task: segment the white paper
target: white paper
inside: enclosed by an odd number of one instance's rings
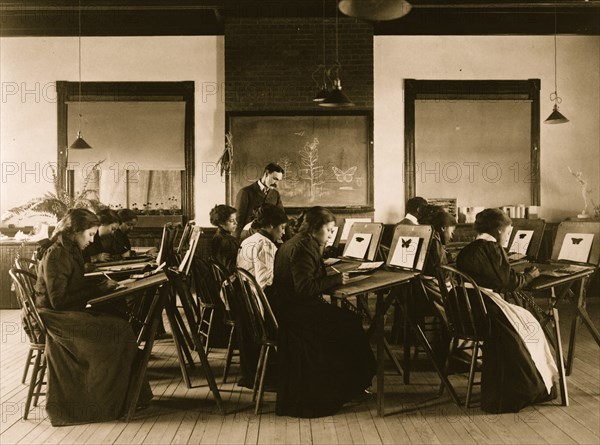
[[[376,262],[366,262],[362,263],[358,266],[357,270],[364,270],[368,271],[369,270],[376,269],[382,266],[384,262],[383,261],[380,261]]]
[[[344,252],[344,256],[352,258],[363,259],[366,255],[371,241],[372,235],[371,233],[354,233],[353,237],[349,240],[347,244]]]
[[[411,236],[408,237],[400,236],[394,250],[391,255],[390,265],[412,269],[414,268],[420,240],[420,238]]]
[[[345,242],[347,240],[352,226],[355,222],[359,222],[363,223],[368,222],[372,222],[370,218],[346,218],[340,239],[341,242]]]
[[[594,236],[594,233],[566,233],[558,258],[560,260],[568,260],[576,262],[588,262],[590,252]]]
[[[510,235],[511,235],[514,228],[512,225],[510,226],[509,227],[508,232],[506,236],[505,240],[502,245],[503,248],[508,248],[508,244],[510,239]]]
[[[527,255],[527,251],[531,242],[534,232],[533,230],[518,230],[515,235],[512,242],[509,252],[513,253],[518,253],[522,255]]]
[[[331,233],[330,237],[327,242],[326,245],[326,247],[334,246],[332,245],[334,244],[339,228],[338,226],[334,226]]]

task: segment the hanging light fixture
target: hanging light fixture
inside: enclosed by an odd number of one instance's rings
[[[318,90],[313,100],[315,102],[321,102],[325,100],[329,95],[329,91],[327,87],[326,69],[326,65],[319,65],[315,71],[314,71],[312,76],[314,81],[317,86]],[[318,72],[322,72],[322,83],[319,83],[315,77],[320,73]]]
[[[69,146],[69,149],[91,149],[92,147],[82,138],[81,133],[81,124],[82,120],[81,107],[81,83],[82,85],[81,76],[81,10],[81,0],[79,0],[78,13],[78,67],[79,81],[78,90],[79,94],[78,99],[78,126],[77,137],[75,141]]]
[[[318,90],[313,100],[315,102],[322,102],[327,98],[329,94],[329,90],[327,86],[327,79],[326,72],[327,68],[325,62],[326,62],[325,47],[325,0],[322,0],[322,16],[323,14],[322,23],[322,54],[323,62],[321,66],[320,64],[313,73],[313,79],[317,86]],[[322,73],[322,82],[320,85],[315,76],[319,73],[320,70]]]
[[[550,100],[554,102],[554,106],[552,112],[544,122],[546,124],[559,124],[569,122],[569,120],[563,114],[558,111],[558,106],[563,100],[558,96],[557,91],[557,20],[556,3],[554,6],[554,72],[555,88],[554,92],[550,94]]]
[[[339,62],[339,47],[338,18],[338,10],[336,7],[335,24],[335,51],[336,61],[334,66],[330,71],[334,71],[335,76],[332,80],[332,89],[326,99],[317,103],[318,105],[324,107],[346,107],[355,105],[346,95],[342,90],[342,86],[339,72],[341,68],[341,64]]]
[[[371,21],[383,21],[396,19],[404,16],[410,12],[412,7],[410,3],[404,0],[341,0],[338,6],[340,11],[344,14],[348,16]]]

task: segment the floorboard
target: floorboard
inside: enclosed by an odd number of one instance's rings
[[[228,383],[221,384],[225,350],[212,349],[209,359],[218,383],[226,412],[224,416],[220,414],[199,365],[191,371],[193,387],[188,389],[183,382],[172,340],[163,340],[156,342],[149,365],[148,375],[155,398],[147,409],[139,412],[130,423],[120,421],[52,428],[45,412],[45,399],[41,398],[39,407],[32,409],[29,420],[22,420],[27,386],[20,383],[28,345],[20,330],[19,312],[15,310],[0,310],[0,322],[10,328],[3,328],[4,340],[0,345],[0,399],[1,405],[0,444],[228,444],[232,443],[259,444],[551,444],[600,444],[600,350],[585,327],[579,328],[573,373],[567,378],[571,405],[565,408],[555,401],[527,408],[518,413],[496,415],[484,413],[478,408],[479,388],[474,389],[474,406],[468,409],[454,405],[447,394],[437,399],[439,380],[434,372],[416,363],[412,373],[410,385],[403,385],[401,376],[386,365],[386,417],[377,417],[376,395],[366,395],[346,405],[337,415],[316,419],[302,419],[275,416],[275,393],[266,393],[260,415],[254,416],[251,390],[236,386],[240,366],[234,361]],[[574,310],[566,302],[559,305],[564,345],[568,345],[568,334]],[[464,398],[466,391],[466,379],[463,374],[450,377],[460,397]],[[600,301],[593,300],[588,303],[588,309],[593,319],[599,321]],[[392,347],[399,354],[399,346]]]

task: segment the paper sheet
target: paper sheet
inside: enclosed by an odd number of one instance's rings
[[[353,237],[349,240],[347,244],[344,252],[344,256],[352,258],[363,259],[366,255],[371,241],[372,235],[371,233],[354,233]]]
[[[515,235],[512,243],[508,251],[518,253],[522,255],[527,255],[527,251],[531,242],[534,232],[533,230],[518,230]]]
[[[421,238],[410,236],[408,237],[400,236],[394,250],[391,255],[390,265],[412,269],[414,268],[420,242]]]
[[[340,239],[341,242],[345,242],[348,238],[352,225],[356,222],[372,222],[370,218],[346,218],[344,224],[342,232]]]
[[[566,233],[560,252],[558,256],[558,260],[568,260],[576,262],[588,262],[594,235],[593,233]]]

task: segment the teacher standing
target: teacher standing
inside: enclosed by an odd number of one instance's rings
[[[276,188],[278,183],[283,179],[284,171],[282,167],[274,163],[269,163],[265,168],[260,179],[252,184],[243,188],[238,192],[236,204],[238,224],[234,235],[239,238],[245,226],[254,219],[253,213],[256,208],[265,203],[272,204],[284,209],[279,192]]]

